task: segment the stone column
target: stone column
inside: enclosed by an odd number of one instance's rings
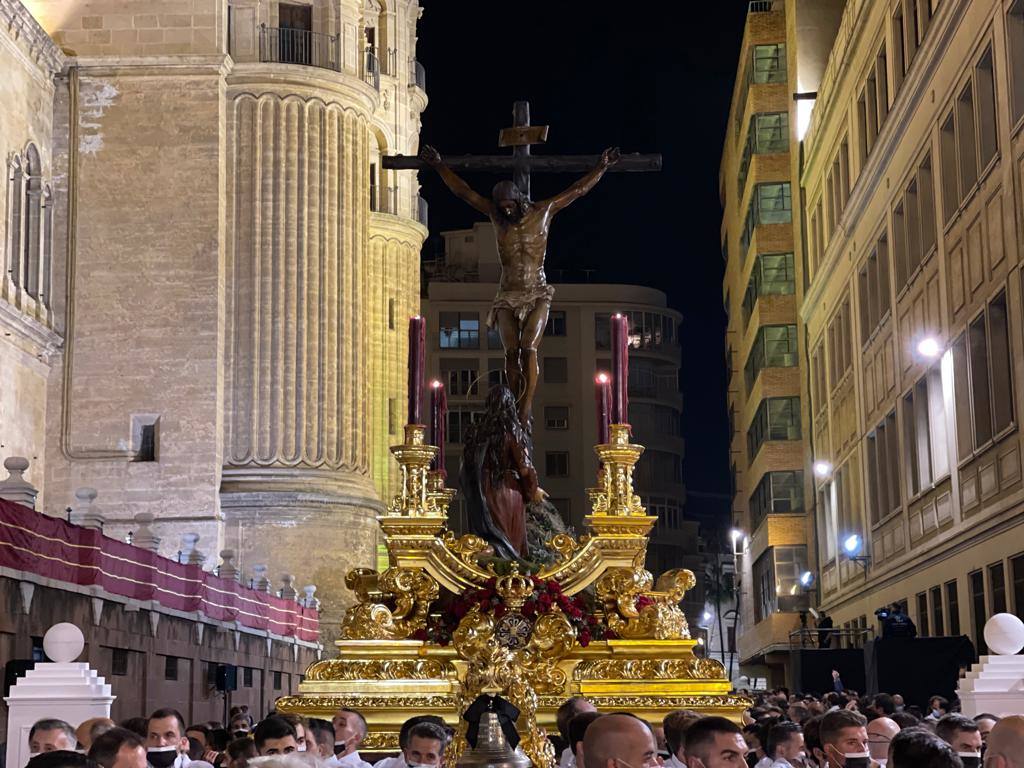
[[[334,627],[344,603],[352,601],[342,583],[348,568],[373,565],[377,532],[375,516],[382,508],[370,474],[371,402],[368,356],[374,343],[366,281],[369,202],[369,121],[377,95],[360,80],[336,73],[324,74],[312,69],[257,83],[251,75],[234,91],[229,77],[229,133],[233,202],[227,273],[230,308],[226,336],[224,468],[220,502],[227,521],[226,541],[237,553],[242,567],[257,562],[323,585],[335,610],[324,625]]]

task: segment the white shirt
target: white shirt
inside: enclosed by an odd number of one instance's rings
[[[755,768],[772,768],[775,761],[774,759],[766,755],[766,756],[762,758],[756,763]]]
[[[687,768],[685,763],[681,760],[674,754],[664,761],[664,766],[667,768]]]
[[[559,762],[559,768],[575,768],[576,763],[575,756],[571,748],[566,747],[561,754]]]
[[[367,762],[362,760],[359,755],[358,751],[356,751],[340,756],[334,756],[338,766],[346,768],[374,768]]]
[[[372,766],[372,768],[405,768],[405,759],[403,754],[399,753],[398,755],[382,759]]]

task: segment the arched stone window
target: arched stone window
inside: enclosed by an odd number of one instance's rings
[[[23,171],[21,157],[15,153],[10,159],[8,165],[8,178],[6,230],[5,256],[4,273],[13,280],[19,272],[21,242]]]
[[[19,260],[20,269],[15,271],[14,283],[22,287],[32,297],[39,298],[42,254],[43,212],[43,184],[41,160],[36,146],[29,144],[26,153],[23,206],[22,249]]]

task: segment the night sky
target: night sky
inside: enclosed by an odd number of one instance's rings
[[[665,159],[662,173],[609,173],[595,190],[559,215],[553,226],[547,258],[549,280],[582,280],[584,269],[594,269],[592,281],[632,283],[660,288],[684,318],[681,328],[684,437],[687,447],[684,468],[690,513],[709,513],[708,501],[693,494],[729,492],[729,450],[725,392],[724,335],[718,170],[747,2],[655,3],[608,12],[598,3],[575,0],[521,0],[517,2],[427,0],[419,29],[418,59],[425,66],[430,103],[423,117],[421,142],[432,144],[443,154],[497,153],[497,129],[511,125],[513,101],[530,100],[533,123],[551,126],[546,146],[532,148],[535,153],[597,154],[608,145],[620,146],[624,152],[661,152]],[[434,173],[420,173],[430,212],[431,240],[425,245],[425,258],[440,251],[437,232],[470,226],[480,216],[450,195]],[[544,198],[570,183],[571,175],[533,175],[533,199]],[[499,177],[467,173],[466,179],[485,195]]]

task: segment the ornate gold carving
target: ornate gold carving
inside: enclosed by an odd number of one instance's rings
[[[612,424],[610,428],[609,443],[596,446],[595,450],[602,464],[602,469],[599,475],[599,491],[591,495],[594,515],[633,516],[646,516],[646,511],[633,488],[633,471],[636,464],[644,450],[643,446],[632,444],[630,440],[630,427],[626,424]]]
[[[555,552],[558,563],[566,563],[570,561],[576,552],[580,550],[581,546],[568,534],[562,533],[556,535],[546,543],[547,547]]]
[[[578,681],[590,679],[603,680],[659,680],[670,679],[693,680],[725,680],[725,670],[722,664],[714,659],[692,657],[688,659],[608,659],[586,660],[577,665],[573,672],[573,679]]]
[[[554,748],[543,730],[538,727],[536,715],[538,693],[556,694],[565,690],[566,674],[555,665],[574,648],[576,637],[575,630],[565,615],[558,609],[542,614],[535,620],[527,643],[521,648],[506,647],[495,640],[495,619],[475,604],[461,621],[453,634],[453,645],[460,657],[469,662],[460,696],[462,711],[482,693],[499,694],[508,698],[520,711],[517,727],[522,738],[521,747],[537,768],[551,768],[555,762]],[[518,567],[513,563],[512,574],[497,578],[495,588],[511,612],[518,611],[534,590],[531,578],[518,574]],[[456,760],[466,747],[464,723],[453,744],[453,753],[449,760]]]
[[[450,680],[455,678],[456,670],[448,661],[437,659],[400,659],[366,660],[332,659],[317,662],[310,666],[306,673],[306,679],[315,681],[332,680],[358,680],[439,679]]]
[[[466,534],[456,539],[454,532],[448,531],[443,538],[444,546],[458,557],[465,564],[471,566],[477,566],[477,558],[481,555],[493,550],[482,537],[471,534]]]
[[[427,500],[433,514],[446,517],[450,506],[456,495],[456,490],[445,487],[445,474],[440,471],[429,471],[427,478]]]
[[[608,628],[621,638],[689,639],[688,624],[679,603],[686,591],[695,584],[695,578],[689,570],[681,569],[665,572],[657,584],[665,589],[648,591],[653,580],[649,572],[639,568],[614,568],[607,570],[597,583],[597,596],[604,604]]]
[[[455,711],[457,697],[450,695],[429,695],[425,696],[409,695],[382,696],[366,695],[311,696],[301,695],[282,697],[276,700],[275,709],[280,712],[313,713],[334,713],[339,709],[349,707],[359,711],[378,709],[408,709],[412,711],[430,709],[435,709]]]
[[[404,639],[425,626],[431,603],[439,597],[439,587],[436,581],[421,569],[414,569],[393,567],[378,575],[370,569],[357,569],[346,575],[346,585],[355,590],[360,602],[347,611],[342,622],[341,635],[342,639],[363,639],[386,640]]]
[[[391,451],[400,465],[402,472],[402,484],[400,493],[395,496],[388,508],[388,516],[425,516],[434,514],[436,504],[428,499],[428,469],[438,450],[435,446],[425,443],[425,429],[424,425],[406,424],[405,429],[405,440],[403,444],[391,447]]]
[[[664,709],[688,709],[703,712],[725,709],[730,709],[738,712],[753,706],[753,700],[747,697],[730,695],[694,695],[672,696],[610,696],[592,695],[587,698],[599,710],[612,709],[651,708]]]

